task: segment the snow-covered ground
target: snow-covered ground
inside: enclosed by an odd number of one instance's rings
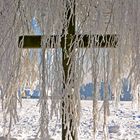
[[[110,114],[108,127],[109,133],[109,139],[112,140],[140,140],[140,113],[136,110],[131,108],[131,102],[121,102],[119,108],[115,110],[112,103],[110,103],[111,105],[111,110]],[[35,99],[24,99],[23,102],[23,107],[18,109],[19,117],[19,122],[13,127],[12,128],[11,133],[12,137],[16,138],[19,140],[25,140],[35,138],[36,134],[38,130],[39,122],[39,108],[37,105],[37,100]],[[92,135],[92,126],[93,128],[92,121],[92,101],[81,101],[81,107],[82,105],[81,112],[81,121],[79,131],[79,140],[93,140]],[[50,121],[50,134],[52,139],[57,140],[61,140],[61,120],[60,120],[55,117]],[[102,111],[100,117],[99,131],[97,136],[97,140],[103,140],[103,133],[102,126],[103,120]],[[2,111],[0,107],[0,136],[4,135],[3,134],[3,132]],[[103,105],[100,101],[99,106]]]

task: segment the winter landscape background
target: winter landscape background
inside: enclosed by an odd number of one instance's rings
[[[39,132],[38,139],[45,140],[136,140],[140,140],[140,0],[0,0],[0,140],[6,140],[11,138],[19,140],[37,140],[36,136]],[[77,136],[77,128],[78,130],[78,139]]]
[[[115,109],[112,101],[110,101],[111,113],[109,117],[108,129],[109,133],[109,140],[140,140],[140,113],[137,109],[132,107],[132,102],[130,101],[121,101],[119,106],[118,109]],[[39,99],[23,99],[23,104],[22,108],[18,108],[19,118],[19,122],[18,122],[13,126],[11,130],[11,134],[13,138],[17,138],[19,140],[28,140],[35,139],[36,135],[38,131],[39,121],[39,106],[37,106],[38,100]],[[81,103],[81,116],[79,132],[79,139],[82,140],[93,140],[92,131],[93,124],[92,115],[92,101],[88,100],[82,100]],[[58,114],[58,118],[54,117],[51,119],[49,119],[50,124],[49,125],[50,137],[54,140],[61,140],[61,121]],[[103,123],[103,111],[102,109],[99,122],[97,140],[103,140],[103,129],[101,124]],[[3,129],[2,112],[1,107],[0,109],[0,136],[3,136]],[[99,103],[99,108],[101,107],[103,102],[101,100]]]

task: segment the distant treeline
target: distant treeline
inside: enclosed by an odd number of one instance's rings
[[[125,78],[123,79],[122,80],[122,86],[120,98],[121,101],[130,101],[132,100],[131,87],[131,82],[129,82],[129,80]],[[94,87],[93,83],[88,83],[84,85],[84,83],[80,88],[80,95],[82,100],[91,100],[93,96],[94,92]],[[99,91],[96,91],[100,94],[98,94],[98,98],[99,100],[103,100],[104,98],[104,83],[102,80],[101,82]],[[109,100],[113,100],[114,98],[114,94],[112,92],[112,88],[110,83],[108,83],[108,96]]]
[[[130,101],[132,100],[131,87],[131,83],[128,79],[124,78],[123,80],[122,78],[122,85],[120,99],[122,101]],[[80,94],[81,100],[91,100],[93,96],[94,92],[94,87],[93,83],[89,83],[81,85],[80,90]],[[26,98],[39,98],[40,96],[40,91],[38,86],[32,91],[31,92],[30,88],[26,88],[23,90],[21,91],[20,89],[18,92],[19,97]],[[100,94],[98,94],[98,98],[99,100],[103,100],[104,98],[104,82],[102,81],[101,80],[100,87],[99,91],[96,91]],[[112,88],[113,88],[109,82],[108,84],[108,98],[109,100],[113,100],[114,98],[114,94],[112,92]]]

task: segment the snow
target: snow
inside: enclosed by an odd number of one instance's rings
[[[111,109],[110,107],[111,112],[110,113],[108,127],[109,135],[109,139],[112,140],[140,140],[140,113],[136,109],[132,109],[131,107],[132,103],[128,101],[129,102],[124,102],[122,101],[119,106],[118,109],[115,109],[113,104],[114,103],[110,102]],[[19,118],[19,122],[18,122],[12,127],[11,134],[13,138],[17,138],[19,140],[25,140],[34,139],[38,131],[39,125],[39,106],[37,106],[38,100],[36,99],[24,99],[22,108],[18,108]],[[79,132],[79,140],[93,140],[92,135],[92,129],[93,125],[92,116],[92,101],[86,100],[88,101],[82,100],[81,103],[81,118]],[[58,117],[53,117],[50,121],[49,127],[50,133],[51,138],[55,140],[61,140],[61,119],[56,118]],[[97,137],[97,140],[102,140],[103,138],[103,131],[102,127],[103,119],[103,112],[101,112]],[[2,111],[0,107],[0,135],[2,138],[3,132]],[[102,103],[103,102],[99,102],[99,107],[101,107]]]

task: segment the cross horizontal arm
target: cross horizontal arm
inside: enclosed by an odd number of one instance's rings
[[[91,42],[94,43],[95,46],[93,47],[99,47],[103,48],[110,47],[116,48],[118,40],[118,38],[116,34],[108,34],[104,35],[76,35],[71,37],[69,36],[66,37],[67,40],[68,38],[74,42],[75,38],[78,37],[80,39],[79,44],[84,43],[83,45],[79,45],[80,48],[81,46],[86,48],[87,47],[88,47],[89,42],[89,38]],[[23,40],[23,48],[33,48],[38,49],[36,48],[41,48],[41,37],[43,36],[39,35],[26,35],[24,36],[20,36],[19,39],[19,45],[22,40]],[[52,46],[54,46],[50,44],[53,42],[57,42],[56,41],[59,36],[57,35],[52,35],[46,42]],[[64,37],[61,37],[61,45],[60,47],[64,46],[64,39],[65,41]],[[21,48],[20,44],[19,47]],[[47,45],[46,46],[47,48]]]

